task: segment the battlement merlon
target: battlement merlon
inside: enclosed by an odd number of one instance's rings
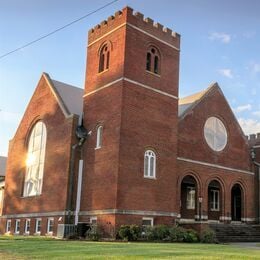
[[[180,36],[178,33],[174,32],[170,29],[165,27],[160,23],[156,23],[150,18],[144,18],[144,14],[137,12],[133,12],[133,9],[129,7],[125,7],[121,11],[117,11],[114,15],[107,18],[107,20],[102,21],[102,22],[89,30],[88,35],[88,44],[90,44],[97,40],[101,38],[108,33],[126,24],[130,26],[135,27],[167,43],[172,45],[179,50],[180,46]]]
[[[248,140],[250,146],[259,145],[260,145],[260,133],[256,133],[258,134],[249,134],[251,135],[247,136]]]

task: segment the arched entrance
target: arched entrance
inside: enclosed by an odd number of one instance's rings
[[[242,213],[242,189],[240,185],[239,184],[235,184],[232,188],[231,193],[231,215],[232,221],[241,221]]]
[[[196,214],[197,204],[197,183],[194,177],[189,175],[185,177],[184,177],[181,184],[181,218],[186,219],[194,219]]]
[[[222,192],[220,183],[216,180],[214,180],[210,182],[208,186],[208,219],[211,220],[219,220],[219,219],[221,215],[221,204]]]

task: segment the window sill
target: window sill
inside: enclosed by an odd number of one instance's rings
[[[102,71],[97,73],[99,74],[97,75],[101,75],[106,72],[110,70],[108,69],[106,69]]]
[[[161,75],[148,70],[146,70],[147,73],[151,74],[160,78],[161,76]]]
[[[95,147],[95,150],[98,150],[102,148],[101,146],[99,147]]]
[[[23,196],[20,197],[23,199],[36,197],[39,197],[43,194],[37,194],[37,195]]]
[[[221,211],[218,209],[210,209],[210,211],[217,212]]]
[[[156,180],[156,177],[154,177],[144,176],[145,179],[149,179]]]

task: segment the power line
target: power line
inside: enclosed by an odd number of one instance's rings
[[[120,0],[114,0],[110,2],[89,13],[63,26],[58,28],[53,31],[42,36],[32,41],[27,43],[24,45],[6,53],[0,56],[0,60],[1,59],[11,54],[27,47],[48,37],[70,26],[78,22],[95,13],[96,13],[101,10],[113,4]]]

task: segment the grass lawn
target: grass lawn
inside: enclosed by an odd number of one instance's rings
[[[260,259],[260,250],[246,249],[224,245],[176,243],[131,243],[109,242],[67,241],[36,237],[10,237],[0,236],[0,259],[8,260],[9,259],[128,259],[173,259],[171,258],[180,259]]]

